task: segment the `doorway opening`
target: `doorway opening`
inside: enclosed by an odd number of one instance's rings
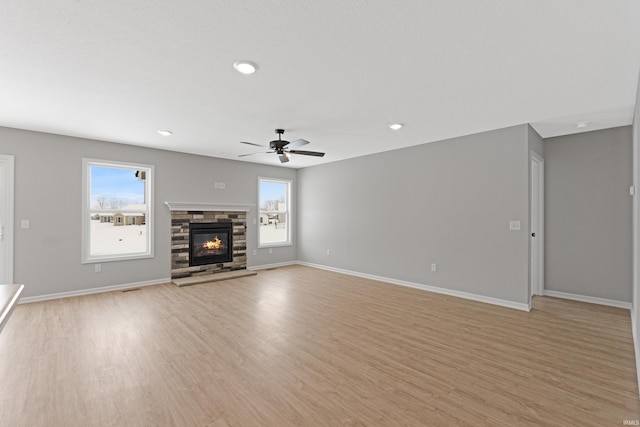
[[[530,163],[531,184],[530,195],[530,269],[530,296],[543,295],[544,289],[544,159],[536,153],[530,152]]]

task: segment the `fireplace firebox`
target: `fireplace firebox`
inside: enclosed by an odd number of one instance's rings
[[[233,228],[231,222],[212,222],[210,223],[191,223],[189,226],[189,266],[196,266],[229,262],[233,261]]]

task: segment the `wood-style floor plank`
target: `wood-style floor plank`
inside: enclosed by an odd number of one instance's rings
[[[261,271],[257,276],[180,288],[170,284],[146,287],[132,292],[115,292],[19,305],[0,336],[0,426],[293,426],[556,425],[605,426],[640,419],[640,413],[629,311],[550,298],[534,298],[534,309],[528,313],[300,266]]]

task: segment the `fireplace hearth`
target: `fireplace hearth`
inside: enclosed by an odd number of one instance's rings
[[[190,251],[189,262],[189,266],[194,266],[223,263],[232,261],[233,236],[233,226],[231,222],[214,222],[212,223],[191,223],[189,226],[189,247]]]

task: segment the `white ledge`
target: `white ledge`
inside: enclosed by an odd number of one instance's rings
[[[226,204],[214,203],[192,202],[163,202],[168,206],[171,211],[228,211],[249,212],[256,205],[246,204]]]

